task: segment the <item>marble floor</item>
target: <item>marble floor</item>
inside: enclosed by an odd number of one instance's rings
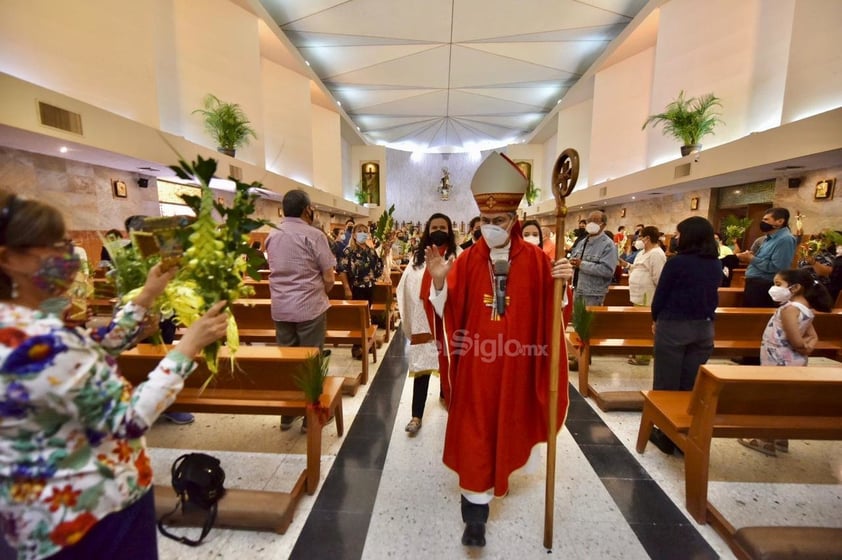
[[[438,380],[431,381],[422,430],[411,439],[403,429],[410,416],[412,384],[406,379],[405,340],[399,335],[382,348],[371,370],[376,375],[353,397],[343,397],[346,435],[338,439],[333,425],[324,428],[321,486],[315,496],[303,496],[287,534],[215,528],[201,546],[192,548],[159,536],[159,549],[162,560],[247,557],[251,560],[284,558],[305,559],[547,558],[548,552],[543,546],[545,448],[539,445],[529,464],[512,476],[509,496],[492,502],[485,549],[463,548],[457,477],[440,462],[447,413],[438,401]],[[552,556],[567,558],[734,558],[727,546],[710,527],[696,524],[684,514],[683,459],[665,455],[650,445],[642,456],[634,451],[640,413],[602,412],[570,387],[571,404],[565,427],[559,434]],[[710,500],[736,526],[767,524],[842,526],[842,442],[791,441],[790,453],[773,458],[745,449],[734,441],[716,439],[712,447]],[[209,450],[222,460],[229,488],[289,490],[295,477],[304,469],[305,438],[297,426],[282,433],[275,417],[197,414],[195,423],[183,427],[160,421],[148,435],[157,484],[169,484],[169,466],[184,450]],[[625,357],[596,357],[591,368],[592,384],[599,390],[648,388],[651,384],[651,367],[627,365]],[[355,376],[361,367],[346,348],[333,348],[331,375]],[[818,359],[812,365],[831,362]]]

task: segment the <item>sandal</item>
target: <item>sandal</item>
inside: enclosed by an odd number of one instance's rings
[[[643,360],[636,357],[630,357],[627,361],[628,364],[638,366],[648,366],[650,362],[647,360]]]
[[[766,455],[776,457],[776,449],[775,442],[771,440],[739,438],[737,441],[742,445],[753,450],[757,451]]]
[[[410,436],[414,436],[421,428],[422,422],[421,418],[413,417],[407,425],[406,424],[405,430]]]

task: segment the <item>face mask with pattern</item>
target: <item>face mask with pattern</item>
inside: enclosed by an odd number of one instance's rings
[[[66,292],[71,285],[81,265],[81,261],[78,255],[72,252],[64,256],[50,256],[43,259],[40,267],[31,277],[32,283],[41,291],[51,296],[57,296]]]

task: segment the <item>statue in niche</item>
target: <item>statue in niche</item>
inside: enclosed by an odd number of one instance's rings
[[[447,166],[442,169],[442,176],[438,189],[440,196],[441,200],[445,201],[449,200],[449,196],[452,188],[449,178],[449,172]]]
[[[361,169],[361,178],[362,188],[367,196],[368,204],[375,206],[380,206],[380,182],[379,163],[375,162],[363,162]]]

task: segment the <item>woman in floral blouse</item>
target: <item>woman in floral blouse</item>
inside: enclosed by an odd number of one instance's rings
[[[361,300],[369,301],[369,306],[373,299],[373,287],[377,279],[383,272],[383,262],[374,249],[368,245],[369,237],[369,228],[364,224],[357,224],[354,228],[350,241],[343,253],[342,258],[337,261],[337,270],[339,278],[343,285],[346,299]],[[356,358],[361,357],[361,349],[356,344],[352,349],[352,355]]]
[[[114,356],[138,340],[142,325],[158,323],[146,320],[147,311],[176,273],[153,267],[140,294],[117,313],[109,326],[95,338],[87,329],[66,327],[60,318],[67,300],[62,298],[80,265],[65,237],[64,219],[54,207],[0,192],[0,528],[7,543],[17,549],[18,559],[115,558],[157,559],[157,553],[151,467],[143,435],[172,402],[195,366],[192,359],[205,345],[224,336],[227,322],[221,301],[191,327],[143,383],[134,388],[119,375]]]

